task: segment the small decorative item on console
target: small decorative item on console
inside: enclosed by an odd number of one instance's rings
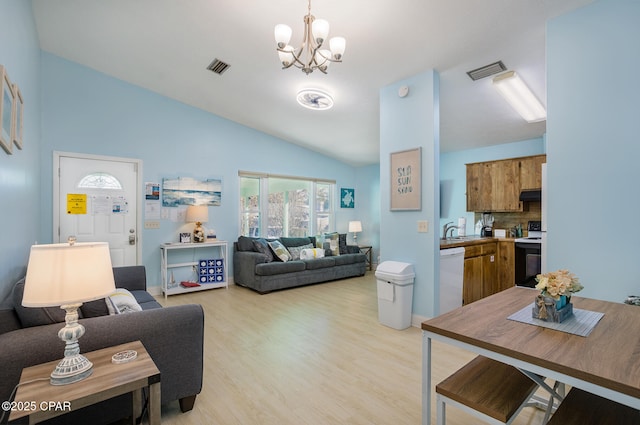
[[[571,295],[583,289],[583,286],[579,283],[579,279],[572,273],[567,270],[558,270],[558,271],[540,274],[536,278],[538,284],[534,287],[542,292],[536,298],[535,304],[532,309],[532,317],[538,319],[553,322],[561,322],[573,314],[573,307],[571,303]]]

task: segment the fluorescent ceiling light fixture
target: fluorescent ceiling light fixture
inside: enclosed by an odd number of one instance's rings
[[[508,71],[493,78],[493,85],[509,104],[529,123],[538,122],[546,120],[546,109],[529,88],[516,73],[515,71]]]
[[[328,93],[324,91],[317,89],[304,89],[299,91],[296,98],[298,103],[302,106],[309,109],[316,110],[325,110],[329,109],[333,106],[334,102],[332,96]]]

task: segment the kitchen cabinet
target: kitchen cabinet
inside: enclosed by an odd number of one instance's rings
[[[491,241],[483,244],[476,244],[469,246],[465,246],[464,275],[463,278],[463,304],[468,304],[500,291],[497,278],[497,241]]]
[[[546,155],[536,155],[538,156],[525,157],[466,164],[467,190],[467,211],[481,212],[486,211],[498,212],[523,211],[523,205],[519,200],[520,192],[524,189],[537,189],[541,187],[541,164],[546,162]]]
[[[542,186],[542,164],[546,162],[546,155],[539,155],[535,156],[520,158],[520,184],[521,190],[528,189],[540,189]]]
[[[488,211],[514,211],[521,210],[522,206],[519,199],[521,190],[520,181],[520,162],[513,160],[499,161],[491,163],[492,186],[491,187],[491,209]]]
[[[498,255],[497,272],[498,292],[509,288],[515,286],[515,244],[513,240],[509,241],[502,241],[498,241]]]

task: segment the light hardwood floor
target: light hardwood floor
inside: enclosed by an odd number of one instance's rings
[[[203,304],[205,312],[205,335],[204,384],[192,412],[180,413],[177,402],[162,406],[162,424],[271,425],[323,425],[336,424],[421,425],[421,332],[417,327],[399,331],[378,323],[375,275],[369,271],[366,276],[287,290],[261,295],[240,286],[175,296],[158,300],[165,305],[193,303]],[[438,382],[475,357],[471,353],[434,342],[434,382]],[[447,424],[458,425],[476,424],[480,421],[450,407],[447,411]],[[532,408],[526,408],[515,422],[520,425],[541,423],[542,413]],[[435,404],[433,404],[433,423],[435,423]]]

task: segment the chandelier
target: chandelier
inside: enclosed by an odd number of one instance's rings
[[[311,13],[311,0],[308,1],[308,14],[303,18],[305,26],[302,44],[297,50],[289,44],[293,30],[288,25],[282,24],[275,25],[275,36],[278,54],[284,70],[293,66],[301,69],[307,75],[317,69],[326,74],[327,69],[331,62],[340,62],[346,46],[346,40],[342,37],[334,37],[329,40],[329,49],[322,49],[324,43],[328,36],[329,30],[329,22],[323,19],[316,19]]]

